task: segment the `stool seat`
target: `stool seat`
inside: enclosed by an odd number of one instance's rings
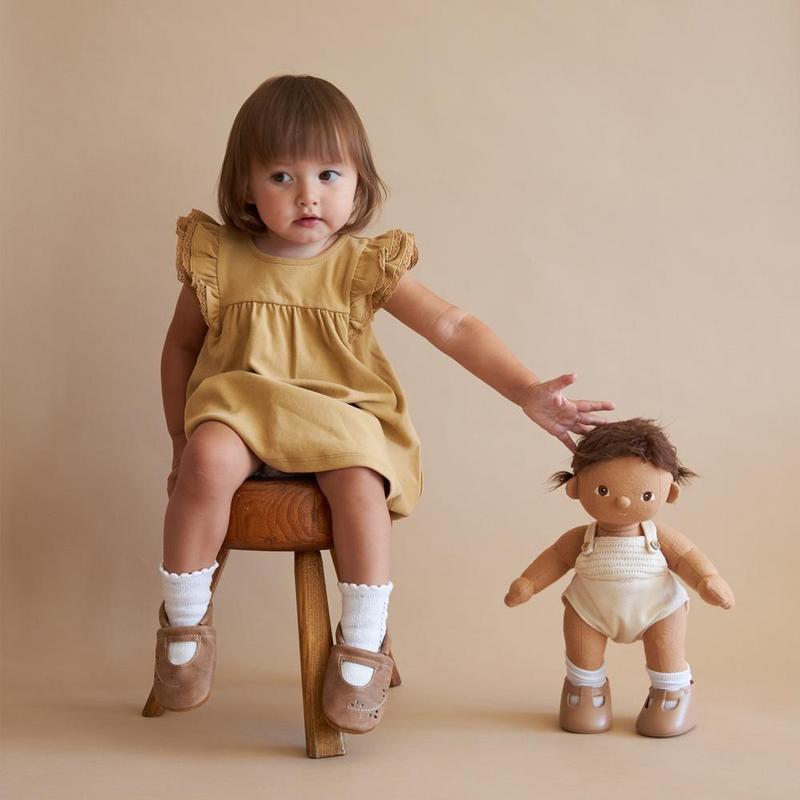
[[[229,526],[223,545],[227,549],[246,550],[307,552],[331,549],[333,545],[331,517],[328,504],[313,475],[310,480],[294,479],[269,480],[248,479],[237,490],[232,499]]]

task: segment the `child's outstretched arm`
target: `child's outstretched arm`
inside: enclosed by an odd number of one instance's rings
[[[527,416],[574,451],[575,445],[569,433],[585,434],[595,426],[608,421],[590,412],[611,410],[616,406],[609,401],[572,400],[563,395],[563,390],[576,380],[574,372],[543,382],[515,356],[498,336],[481,320],[440,297],[406,273],[400,280],[395,291],[384,306],[392,315],[427,339],[439,349],[507,398],[521,407]]]
[[[658,529],[658,539],[669,568],[677,574],[707,602],[725,609],[731,608],[735,602],[734,594],[725,579],[720,575],[711,560],[684,535],[675,529],[659,524]]]
[[[587,526],[579,526],[562,535],[556,542],[544,551],[526,568],[520,576],[512,582],[505,597],[505,604],[511,608],[526,602],[535,594],[552,584],[574,567]]]

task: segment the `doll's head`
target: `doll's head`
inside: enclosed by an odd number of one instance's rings
[[[572,460],[572,472],[566,471],[556,473],[551,477],[555,486],[565,485],[568,497],[579,500],[587,512],[599,522],[614,526],[628,525],[652,518],[664,503],[676,502],[681,486],[697,474],[680,464],[675,447],[670,443],[664,431],[651,420],[636,418],[596,427],[581,439]]]
[[[337,232],[357,231],[367,226],[389,192],[374,167],[366,132],[354,106],[342,92],[326,80],[308,75],[279,75],[264,81],[245,101],[236,116],[229,137],[219,180],[218,202],[223,222],[249,234],[270,234],[300,244],[323,241]],[[317,221],[298,222],[303,217],[318,217]]]

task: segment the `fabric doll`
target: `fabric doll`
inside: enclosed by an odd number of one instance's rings
[[[579,733],[599,733],[610,729],[612,718],[610,689],[603,661],[607,640],[628,643],[642,639],[651,687],[636,721],[636,732],[649,737],[670,737],[686,733],[695,726],[694,683],[685,655],[688,594],[673,572],[709,603],[729,610],[734,604],[733,592],[709,559],[681,532],[652,520],[663,504],[677,501],[681,486],[697,474],[681,465],[675,449],[659,426],[651,420],[637,418],[597,427],[582,438],[572,459],[572,472],[564,471],[552,475],[554,487],[564,485],[569,498],[577,499],[594,521],[569,530],[534,560],[510,586],[504,602],[510,607],[520,605],[574,568],[575,574],[563,594],[567,673],[561,695],[559,722],[564,730]]]

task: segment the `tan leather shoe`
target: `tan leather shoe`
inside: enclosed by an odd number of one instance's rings
[[[390,635],[387,631],[379,653],[345,645],[340,626],[336,628],[336,643],[331,650],[324,679],[322,703],[323,713],[331,725],[341,731],[356,734],[366,733],[374,728],[382,717],[395,664],[389,654],[391,649]],[[344,660],[373,668],[374,672],[369,683],[364,686],[353,686],[343,679],[341,670]]]
[[[696,725],[696,716],[693,698],[693,688],[694,680],[690,685],[677,691],[669,691],[650,687],[648,695],[636,720],[636,732],[644,736],[662,738],[681,735],[693,729]],[[666,701],[673,701],[677,703],[673,708],[665,708]]]
[[[160,628],[157,632],[154,678],[154,694],[159,703],[166,709],[174,711],[188,711],[202,705],[209,697],[214,675],[216,659],[216,632],[212,623],[213,600],[200,622],[192,626],[169,626],[163,601],[159,610]],[[188,663],[179,665],[172,664],[167,656],[169,642],[192,641],[197,643],[196,653]]]
[[[610,685],[608,680],[599,688],[573,685],[569,680],[565,678],[561,696],[559,719],[560,726],[565,730],[576,733],[599,733],[607,731],[611,727],[612,717]],[[594,706],[593,697],[603,697],[603,702],[598,706]],[[578,696],[578,701],[575,705],[569,702],[569,695]]]

